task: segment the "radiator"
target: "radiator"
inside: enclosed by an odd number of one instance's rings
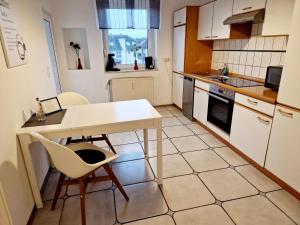
[[[152,104],[154,104],[154,82],[152,77],[142,77],[140,78],[121,78],[111,79],[110,82],[110,97],[111,101],[122,101],[127,100],[146,99]]]

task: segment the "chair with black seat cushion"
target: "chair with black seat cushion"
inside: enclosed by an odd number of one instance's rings
[[[126,200],[130,200],[127,195],[122,186],[110,167],[109,163],[118,157],[118,155],[98,147],[90,143],[85,142],[64,146],[49,140],[40,134],[34,132],[30,134],[36,140],[41,142],[48,152],[53,163],[57,170],[60,171],[60,175],[51,209],[54,210],[63,185],[72,185],[79,184],[82,225],[86,225],[85,202],[85,193],[88,183],[93,183],[103,181],[112,180],[123,195]],[[108,176],[95,176],[94,172],[101,167],[104,168]],[[64,179],[67,175],[70,179]]]
[[[57,97],[62,108],[67,108],[68,106],[79,105],[85,105],[90,104],[88,100],[83,96],[77,93],[73,92],[64,92],[60,94]],[[101,137],[83,137],[80,139],[72,139],[70,136],[67,140],[67,144],[74,143],[84,142],[89,141],[92,143],[95,141],[105,141],[108,145],[111,150],[116,154],[116,152],[114,148],[109,140],[107,135],[106,134],[102,134]]]

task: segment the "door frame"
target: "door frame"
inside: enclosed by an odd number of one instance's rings
[[[4,192],[0,183],[0,219],[1,225],[3,222],[3,225],[13,225],[12,221],[8,208],[7,203],[5,199]]]

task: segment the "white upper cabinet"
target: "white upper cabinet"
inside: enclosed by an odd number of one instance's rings
[[[185,49],[185,44],[186,30],[186,26],[180,26],[174,28],[173,45],[173,70],[177,72],[183,72],[184,70]]]
[[[285,61],[281,81],[278,96],[278,102],[285,105],[300,109],[300,88],[299,69],[300,47],[299,43],[300,37],[300,27],[299,23],[300,19],[300,1],[295,1],[294,14],[292,21],[289,39]],[[289,13],[292,14],[292,12]]]
[[[236,14],[246,13],[247,12],[256,10],[265,8],[266,2],[266,0],[234,0],[233,8],[233,12],[234,16]]]
[[[211,39],[212,33],[213,16],[214,6],[214,2],[213,2],[211,3],[210,3],[200,7],[199,10],[199,14],[198,33],[198,40],[204,40]]]
[[[186,24],[187,8],[183,8],[179,10],[177,10],[174,14],[174,24],[172,25],[177,26],[184,24]]]
[[[230,25],[225,25],[223,24],[224,20],[231,16],[232,16],[232,10],[233,0],[217,0],[219,1],[215,1],[214,6],[213,20],[212,29],[212,39],[222,39],[229,38],[230,36]]]
[[[289,109],[281,106],[277,106],[274,119],[266,161],[265,168],[291,186],[299,192],[300,192],[300,126],[300,112]]]
[[[264,22],[263,26],[262,33],[263,36],[284,35],[289,35],[291,22],[293,14],[293,11],[295,0],[268,0],[266,5],[266,9]]]

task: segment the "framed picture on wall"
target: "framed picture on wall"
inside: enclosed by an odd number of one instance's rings
[[[61,106],[57,97],[52,97],[54,98],[51,98],[43,100],[40,101],[44,110],[46,115],[48,115],[59,111],[63,111],[62,110]]]

